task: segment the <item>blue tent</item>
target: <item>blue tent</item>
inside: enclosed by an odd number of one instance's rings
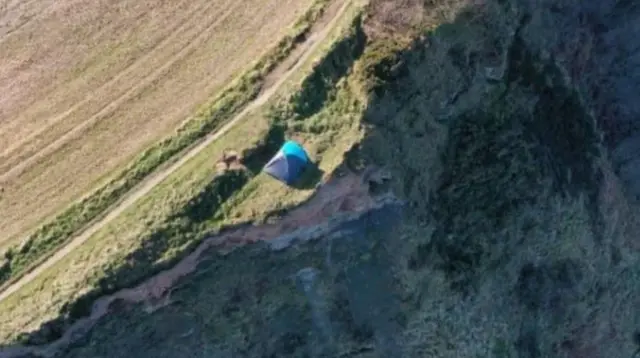
[[[290,185],[298,178],[305,168],[310,162],[310,160],[306,152],[302,146],[296,142],[290,140],[285,143],[276,154],[265,166],[263,170],[273,177],[289,185]]]

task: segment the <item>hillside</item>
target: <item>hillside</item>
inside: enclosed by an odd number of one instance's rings
[[[0,313],[14,315],[19,337],[6,333],[8,347],[0,348],[0,357],[481,357],[560,357],[629,358],[640,350],[640,203],[640,140],[637,120],[640,108],[632,95],[640,90],[640,40],[634,34],[640,23],[640,6],[631,1],[606,0],[591,4],[576,1],[480,0],[371,0],[365,5],[350,5],[312,58],[275,69],[295,69],[274,95],[255,106],[247,118],[157,186],[142,201],[96,233],[87,243],[12,298],[0,303]],[[316,164],[295,187],[287,188],[259,173],[285,138],[295,138],[306,145]],[[218,172],[203,163],[231,148],[239,154],[236,166]],[[70,282],[88,261],[92,271],[67,290],[60,282]],[[42,317],[34,314],[51,296],[56,300]]]

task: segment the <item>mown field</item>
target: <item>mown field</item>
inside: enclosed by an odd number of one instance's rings
[[[210,98],[282,37],[290,26],[310,5],[312,1],[171,1],[156,0],[144,2],[80,1],[9,3],[1,13],[6,24],[0,37],[0,166],[0,185],[3,189],[0,199],[0,243],[2,247],[22,239],[36,227],[91,190],[109,181],[115,171],[153,143],[172,132]]]
[[[174,263],[206,236],[212,234],[221,226],[241,222],[265,220],[269,215],[299,204],[313,193],[315,185],[325,173],[329,173],[342,162],[342,156],[359,137],[361,132],[354,117],[349,114],[361,105],[354,96],[334,105],[336,116],[330,111],[315,115],[323,106],[340,77],[334,75],[334,66],[344,73],[364,46],[362,30],[352,29],[358,7],[352,6],[346,12],[327,40],[312,58],[316,59],[326,52],[338,52],[325,62],[320,61],[312,71],[312,59],[306,61],[288,84],[283,86],[277,99],[253,113],[222,137],[206,148],[135,204],[91,237],[82,245],[37,278],[0,303],[2,327],[0,334],[5,342],[13,341],[24,333],[37,329],[41,323],[70,313],[72,319],[86,314],[92,301],[102,295],[133,284]],[[308,174],[297,188],[288,188],[268,177],[257,175],[262,167],[287,136],[292,136],[303,142],[310,154],[318,163],[319,167]],[[230,172],[212,181],[217,171],[216,162],[228,148],[243,154],[243,163],[248,170],[241,172]],[[300,111],[300,117],[289,125],[280,118],[282,111],[290,111],[290,103],[312,104]],[[287,99],[298,87],[308,88],[301,99]],[[345,38],[332,45],[332,40],[339,37]]]

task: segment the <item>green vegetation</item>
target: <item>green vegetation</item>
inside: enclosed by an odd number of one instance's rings
[[[296,24],[291,34],[284,38],[248,71],[233,83],[217,97],[207,104],[172,136],[154,145],[143,153],[105,185],[80,201],[72,205],[50,222],[42,226],[31,235],[18,247],[9,248],[4,254],[5,261],[0,267],[0,285],[9,285],[27,272],[45,260],[87,225],[98,218],[129,191],[162,165],[168,162],[178,154],[221,126],[230,119],[258,95],[265,76],[292,51],[297,43],[303,40],[313,24],[322,15],[328,0],[318,0]]]
[[[356,7],[347,18],[352,22],[343,25],[347,31],[337,29],[338,40],[325,50],[322,58],[314,64],[293,91],[304,95],[285,96],[268,108],[248,118],[211,146],[193,159],[132,208],[91,238],[80,248],[20,292],[27,300],[11,297],[1,304],[1,309],[16,311],[10,307],[34,305],[44,296],[40,283],[58,279],[69,280],[68,267],[82,262],[92,269],[86,277],[73,277],[78,282],[70,285],[82,288],[81,292],[70,291],[52,320],[33,333],[3,332],[24,343],[39,344],[58,338],[69,324],[89,313],[93,303],[97,298],[137,284],[155,274],[174,265],[188,254],[207,237],[233,225],[272,220],[305,201],[312,195],[323,173],[333,172],[343,161],[343,154],[361,137],[356,115],[362,112],[362,104],[344,79],[361,53],[365,39]],[[307,171],[293,188],[288,188],[269,178],[257,175],[264,165],[279,148],[288,136],[302,141],[317,165]],[[210,158],[220,157],[224,148],[232,148],[240,153],[242,167],[216,174]],[[315,113],[301,103],[321,103]],[[98,254],[100,263],[90,257]],[[118,246],[117,253],[109,249]]]
[[[408,201],[409,207],[402,232],[395,236],[404,238],[389,249],[402,264],[395,269],[408,318],[403,336],[409,356],[462,357],[548,357],[581,356],[592,351],[596,357],[623,357],[634,353],[631,335],[599,336],[597,328],[609,323],[616,327],[609,332],[634,332],[639,317],[633,306],[615,298],[635,296],[640,292],[637,254],[621,255],[626,243],[635,235],[615,227],[619,221],[608,223],[602,209],[603,169],[598,165],[605,157],[601,133],[587,105],[558,63],[529,45],[536,32],[525,9],[510,7],[511,2],[491,2],[481,15],[464,10],[452,22],[438,28],[393,57],[395,73],[385,72],[383,84],[370,98],[364,118],[369,129],[356,154],[390,169],[396,192]],[[628,206],[619,196],[615,205]]]
[[[209,258],[198,266],[198,272],[175,287],[171,297],[173,303],[151,314],[145,313],[142,307],[114,304],[114,313],[104,318],[93,330],[87,342],[78,344],[62,356],[66,357],[108,357],[117,355],[131,357],[142,354],[160,358],[187,355],[191,357],[308,357],[310,351],[323,352],[332,357],[351,352],[373,351],[373,327],[377,328],[385,324],[390,328],[398,328],[397,309],[381,313],[379,320],[370,322],[366,319],[359,321],[351,318],[349,300],[358,299],[365,311],[369,302],[380,302],[377,297],[388,298],[385,292],[375,292],[378,296],[353,298],[349,291],[359,272],[352,263],[358,256],[371,253],[368,246],[354,240],[336,240],[333,254],[335,275],[326,271],[320,272],[315,283],[320,303],[327,303],[325,308],[320,307],[318,317],[309,316],[309,301],[296,274],[303,267],[322,267],[326,253],[326,242],[312,242],[297,249],[278,252],[267,252],[264,248],[255,246],[242,248],[223,258],[212,251],[205,254]],[[368,281],[377,283],[391,280],[388,268],[372,260],[371,268],[361,264],[358,268],[377,275]],[[315,324],[325,316],[332,317],[334,340],[328,339],[322,332],[315,329]],[[370,238],[377,237],[390,231],[381,223],[375,225],[373,220],[361,223]],[[375,219],[391,216],[389,212],[379,212]],[[381,246],[377,253],[385,258]]]
[[[545,63],[534,58],[516,37],[510,49],[511,55],[505,79],[507,88],[515,84],[533,90],[527,95],[538,98],[537,103],[523,105],[510,93],[499,94],[493,102],[488,101],[486,106],[453,119],[441,187],[438,190],[438,200],[434,212],[442,237],[449,238],[435,245],[451,271],[472,271],[480,267],[492,266],[508,257],[514,249],[506,246],[515,244],[495,233],[512,220],[511,215],[520,215],[521,208],[542,198],[541,194],[586,195],[592,208],[593,227],[597,227],[597,192],[601,184],[595,164],[601,154],[599,138],[593,117],[589,116],[575,91],[570,90],[562,81],[557,69],[551,63],[537,70],[533,63]]]

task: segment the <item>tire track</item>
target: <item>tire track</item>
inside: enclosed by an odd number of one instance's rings
[[[10,28],[4,33],[0,33],[0,44],[2,44],[9,36],[18,31],[32,22],[39,19],[45,15],[49,9],[55,5],[55,1],[51,1],[51,2],[44,6],[41,10],[34,14],[26,20],[17,24]],[[1,10],[8,13],[21,7],[26,7],[39,2],[36,0],[26,3],[21,3],[20,1],[16,1],[16,5]]]
[[[44,147],[40,149],[29,157],[21,161],[9,169],[3,168],[4,173],[0,175],[0,182],[5,181],[13,177],[18,176],[33,165],[46,158],[46,156],[62,148],[72,139],[76,138],[105,116],[110,113],[123,103],[132,98],[152,84],[163,74],[179,61],[183,59],[197,48],[207,37],[210,31],[231,15],[240,3],[236,2],[231,7],[220,16],[214,16],[214,21],[204,28],[198,31],[198,35],[188,43],[177,53],[161,66],[111,102],[102,107],[99,111],[52,142]]]
[[[41,126],[39,130],[6,148],[0,155],[0,173],[4,173],[8,170],[3,162],[14,152],[22,147],[29,146],[33,146],[32,140],[38,136],[42,136],[54,125],[67,117],[73,112],[79,109],[90,101],[96,99],[100,100],[104,97],[98,94],[103,93],[109,88],[113,87],[116,82],[133,73],[137,70],[150,59],[154,59],[156,52],[160,51],[170,46],[177,37],[192,29],[190,25],[187,30],[187,26],[198,22],[196,15],[206,15],[213,4],[205,2],[186,14],[184,18],[168,31],[166,36],[159,38],[156,44],[138,59],[127,66],[106,82],[102,84],[94,91],[87,94],[83,100],[79,101],[67,110],[49,120],[46,126]],[[16,161],[25,160],[24,155],[17,158],[10,158]],[[185,0],[177,5],[180,6],[191,1]],[[55,88],[48,93],[50,95],[56,92]],[[179,49],[169,54],[169,56],[173,56]],[[122,88],[118,93],[122,93],[127,88]],[[75,78],[71,81],[79,79]]]
[[[51,119],[48,124],[36,132],[4,150],[0,156],[0,163],[11,158],[11,162],[6,162],[0,165],[0,182],[15,167],[20,165],[21,161],[27,160],[43,151],[46,147],[39,149],[34,145],[33,140],[38,137],[50,136],[49,130],[54,125],[58,123],[93,100],[100,100],[104,98],[104,94],[112,88],[117,87],[117,83],[122,80],[132,81],[129,77],[142,67],[155,59],[157,52],[174,45],[176,39],[188,32],[190,40],[178,49],[170,54],[167,61],[171,61],[201,33],[201,27],[191,25],[200,23],[201,17],[208,15],[210,10],[215,4],[211,2],[206,2],[192,10],[185,19],[170,30],[169,35],[160,40],[153,48],[94,91],[90,93],[81,101],[77,103],[67,110]],[[13,152],[27,146],[34,146],[33,150],[15,158],[9,157]],[[133,81],[131,89],[141,85],[140,81]],[[117,95],[127,91],[126,87],[111,95]],[[97,112],[101,111],[111,103],[108,103],[98,108]],[[144,74],[142,81],[149,76]],[[220,8],[225,8],[228,3]]]
[[[216,140],[225,134],[249,113],[269,100],[284,83],[296,72],[325,40],[351,5],[351,1],[345,1],[342,5],[324,26],[319,29],[313,29],[305,42],[299,45],[306,49],[304,53],[292,67],[287,71],[269,88],[264,90],[261,95],[248,105],[238,114],[216,132],[211,134],[175,162],[162,171],[152,175],[135,188],[115,207],[102,219],[92,224],[65,246],[40,265],[0,293],[0,302],[14,293],[51,267],[71,252],[80,246],[94,234],[129,208],[138,200],[149,193],[156,186],[163,181]]]

